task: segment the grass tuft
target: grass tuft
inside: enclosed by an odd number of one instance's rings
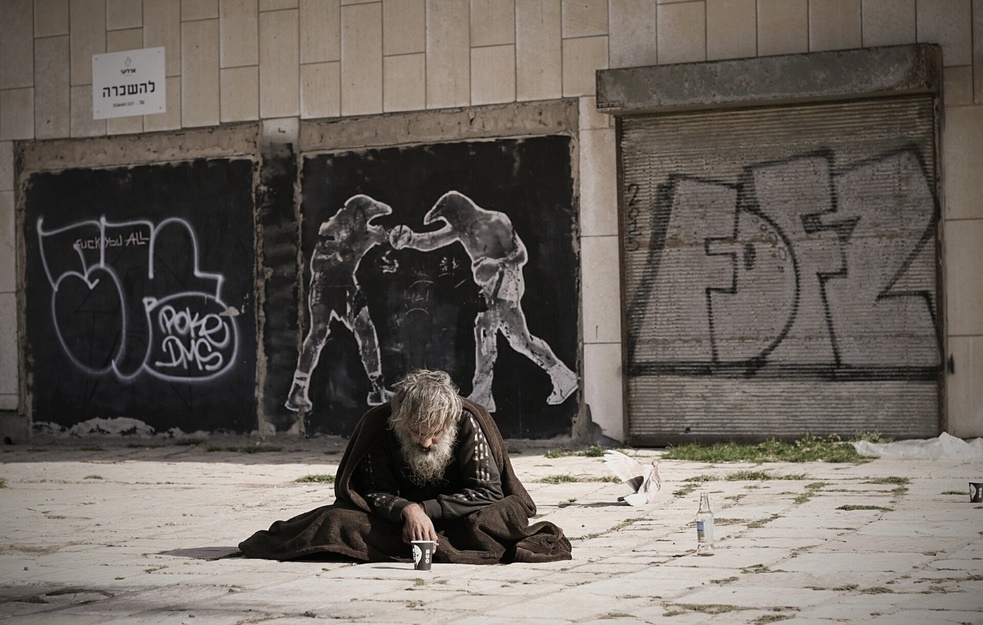
[[[5,479],[1,478],[0,479],[0,488],[7,488],[7,483]]]
[[[569,483],[574,483],[579,481],[577,478],[569,474],[553,474],[536,480],[540,483],[554,484]]]
[[[781,516],[777,514],[773,514],[769,517],[765,518],[756,520],[748,523],[747,526],[750,529],[757,529],[762,527],[766,524],[779,518],[781,518]]]
[[[576,476],[568,474],[554,474],[538,479],[537,482],[550,484],[573,483],[597,482],[612,483],[619,483],[622,481],[614,476],[603,476],[599,477],[591,476]]]
[[[775,614],[771,615],[764,615],[752,621],[752,625],[765,625],[793,618],[793,615],[781,614]]]
[[[749,609],[739,606],[724,604],[679,604],[679,606],[693,612],[696,612],[708,614],[720,614]]]
[[[257,444],[255,445],[251,445],[239,447],[231,446],[221,447],[223,446],[208,446],[205,451],[212,452],[230,452],[251,454],[255,453],[274,452],[278,452],[282,450],[282,448],[277,446]]]
[[[889,512],[893,509],[880,506],[868,505],[847,505],[839,506],[837,510],[853,511],[864,510],[871,510],[884,511]]]
[[[879,478],[868,480],[863,483],[869,484],[888,484],[900,486],[904,486],[910,484],[910,478],[904,477],[890,476],[892,477]]]
[[[713,480],[717,479],[714,476],[705,474],[694,476],[686,478],[682,481],[687,482],[698,483],[715,481]]]
[[[760,481],[772,479],[774,478],[766,472],[762,471],[757,471],[744,470],[726,476],[727,481]]]
[[[806,475],[802,474],[784,475],[776,475],[763,471],[755,471],[745,470],[736,472],[727,476],[726,479],[729,481],[756,481],[779,480],[794,480],[796,481],[809,479]]]
[[[601,446],[593,445],[581,450],[560,450],[550,449],[545,452],[545,457],[552,459],[569,456],[603,457],[607,449]]]
[[[698,443],[689,443],[670,448],[661,458],[665,459],[710,462],[813,462],[817,461],[843,463],[864,463],[872,460],[859,455],[851,442],[845,442],[835,435],[824,438],[807,434],[798,440],[790,441],[781,441],[770,439],[761,443],[751,444],[730,442],[707,445]],[[864,440],[869,440],[874,435],[864,435]]]
[[[301,483],[324,483],[333,484],[336,476],[327,474],[309,474],[298,478],[294,481]]]
[[[794,502],[795,504],[800,505],[809,501],[817,492],[825,487],[828,484],[822,481],[810,483],[805,486],[806,490],[805,492],[795,497]]]

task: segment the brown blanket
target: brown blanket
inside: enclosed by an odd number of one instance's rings
[[[402,540],[401,527],[371,514],[365,500],[352,488],[352,478],[358,464],[379,437],[384,434],[390,412],[388,404],[367,411],[356,426],[339,467],[335,484],[336,501],[285,521],[277,521],[266,531],[260,531],[238,545],[246,557],[288,560],[301,558],[343,556],[363,561],[410,561],[410,549]],[[439,545],[433,561],[472,564],[511,562],[545,562],[571,559],[571,545],[560,528],[549,522],[540,522],[530,525],[528,519],[536,514],[536,506],[514,472],[502,437],[491,415],[480,405],[463,399],[465,410],[473,414],[481,426],[501,473],[505,498],[464,518],[438,525]]]

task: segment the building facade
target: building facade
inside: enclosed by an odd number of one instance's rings
[[[983,436],[983,83],[983,0],[5,0],[0,3],[0,325],[0,409],[5,437],[15,441],[36,433],[185,433],[199,431],[347,433],[362,410],[383,401],[399,373],[419,365],[449,370],[465,394],[492,407],[503,433],[514,438],[601,437],[637,444],[877,431],[896,437]],[[162,80],[130,85],[101,82],[107,53],[149,50],[163,54]],[[112,89],[164,93],[160,113],[104,116],[98,111]]]

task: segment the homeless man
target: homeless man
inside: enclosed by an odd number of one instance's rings
[[[528,523],[536,511],[535,504],[516,476],[496,424],[484,407],[460,397],[448,374],[440,371],[419,370],[411,372],[394,386],[395,393],[388,403],[369,410],[356,426],[337,471],[334,502],[285,521],[276,521],[268,531],[259,531],[239,545],[245,556],[283,560],[317,557],[345,557],[363,561],[409,561],[411,540],[436,540],[435,562],[479,564],[522,561],[543,562],[571,559],[571,546],[560,528],[549,522]]]

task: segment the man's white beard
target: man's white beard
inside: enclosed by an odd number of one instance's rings
[[[442,478],[447,467],[451,462],[453,454],[453,448],[457,434],[457,423],[447,427],[439,443],[433,443],[429,450],[425,450],[419,445],[413,442],[408,432],[404,432],[401,428],[396,428],[395,432],[400,445],[401,452],[408,465],[410,481],[419,486],[437,482]]]

